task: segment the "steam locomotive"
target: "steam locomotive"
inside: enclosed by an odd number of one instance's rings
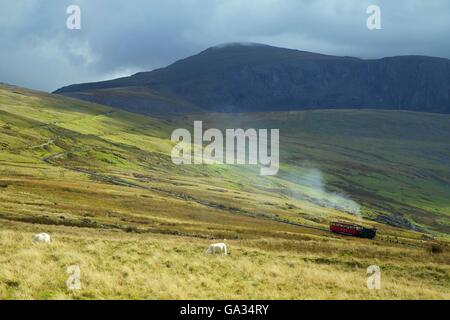
[[[376,228],[368,228],[355,224],[344,222],[339,222],[335,221],[330,223],[330,230],[335,233],[353,236],[356,237],[371,239],[374,239],[377,231]]]

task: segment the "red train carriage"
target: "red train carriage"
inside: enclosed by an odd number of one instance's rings
[[[344,222],[331,222],[330,225],[330,229],[332,232],[347,235],[363,238],[373,239],[376,235],[376,229],[374,228],[368,228],[355,224],[348,223]]]

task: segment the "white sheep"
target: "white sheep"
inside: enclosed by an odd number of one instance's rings
[[[40,234],[35,234],[33,237],[33,241],[37,243],[49,243],[51,242],[51,238],[49,234],[45,233],[38,233]]]
[[[208,248],[205,253],[208,254],[220,254],[227,255],[227,247],[225,243],[217,243],[215,244],[211,244]]]

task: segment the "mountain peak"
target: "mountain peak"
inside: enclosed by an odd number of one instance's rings
[[[233,47],[272,47],[266,44],[265,44],[250,42],[227,42],[229,43],[224,43],[213,46],[208,49],[221,49]]]

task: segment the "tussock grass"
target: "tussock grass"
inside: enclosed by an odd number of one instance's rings
[[[383,254],[382,250],[369,244],[353,246],[350,250],[345,240],[330,247],[331,255],[325,248],[330,244],[319,238],[308,241],[289,241],[290,245],[277,239],[265,239],[241,241],[227,241],[231,252],[229,256],[210,256],[203,253],[209,241],[194,238],[159,235],[142,235],[77,228],[32,226],[13,223],[8,223],[0,228],[0,264],[0,298],[5,299],[170,299],[449,299],[450,269],[448,255],[437,260],[424,250],[400,248],[390,248]],[[382,290],[369,291],[366,286],[366,268],[372,264],[378,264],[382,270]],[[65,272],[68,265],[80,265],[82,290],[72,292],[66,288],[65,282],[68,276]],[[52,234],[54,240],[50,245],[33,244],[31,240],[33,233],[44,229]],[[286,250],[280,250],[270,244],[274,243]]]

